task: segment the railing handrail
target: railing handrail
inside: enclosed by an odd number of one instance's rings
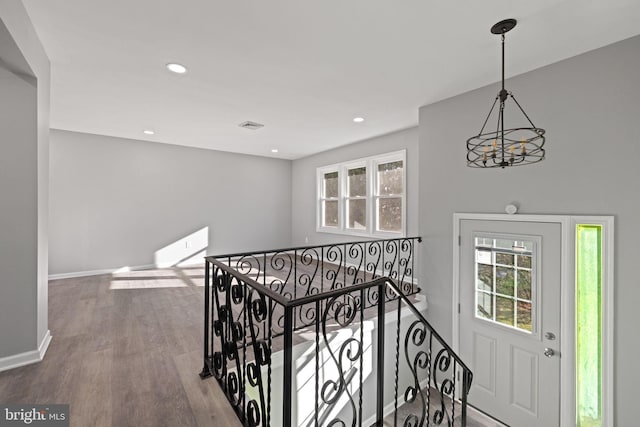
[[[330,290],[316,294],[300,297],[292,300],[284,298],[283,296],[243,274],[221,262],[212,256],[205,258],[234,277],[235,276],[258,292],[273,299],[285,308],[296,307],[312,303],[317,301],[329,299],[357,291],[380,286],[382,284],[391,289],[409,308],[416,317],[424,324],[443,347],[455,360],[463,369],[471,374],[471,371],[452,348],[447,343],[404,293],[399,289],[392,279],[385,277],[380,277],[368,282]]]
[[[296,250],[333,247],[344,245],[353,245],[370,243],[385,242],[401,240],[417,240],[420,244],[422,241],[422,237],[418,236],[410,237],[401,237],[397,237],[385,239],[377,239],[373,238],[369,240],[341,242],[321,245],[298,246],[296,247],[262,250],[258,250],[226,254],[211,255],[204,258],[232,258],[251,255],[262,254],[287,252]]]
[[[469,372],[469,375],[472,375],[471,371],[459,357],[455,351],[451,348],[430,323],[400,289],[396,285],[391,279],[384,278],[387,282],[387,284],[409,308],[416,317],[427,326],[430,331],[437,339],[455,360],[464,370]]]
[[[247,275],[241,273],[237,270],[221,262],[212,256],[208,256],[204,259],[210,262],[220,269],[233,276],[238,277],[245,283],[260,293],[265,295],[282,305],[286,307],[290,300],[287,299],[280,294],[272,290],[247,276]]]

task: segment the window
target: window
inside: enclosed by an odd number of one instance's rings
[[[350,162],[318,168],[317,173],[318,187],[317,191],[318,208],[317,231],[370,236],[403,235],[405,231],[405,209],[406,151],[402,151],[356,160]]]
[[[376,191],[374,195],[377,217],[376,229],[380,231],[393,232],[402,232],[404,180],[404,162],[402,160],[383,163],[377,163],[376,172]]]
[[[347,218],[347,228],[354,230],[366,230],[367,226],[367,183],[366,174],[367,168],[363,166],[349,169],[347,171],[347,191],[346,200],[347,206],[346,210]]]
[[[511,327],[522,331],[531,333],[535,322],[534,316],[535,312],[533,293],[535,289],[533,278],[534,266],[535,242],[526,240],[516,240],[487,237],[475,237],[476,292],[476,318],[487,320]]]
[[[578,427],[599,427],[603,425],[602,409],[602,384],[603,380],[602,373],[603,364],[602,335],[602,294],[603,290],[602,285],[602,225],[577,224],[576,229],[576,319],[577,323],[576,334],[576,351],[577,423]]]
[[[339,215],[338,211],[339,199],[338,200],[339,193],[338,172],[336,171],[322,173],[322,186],[320,199],[322,215],[322,227],[337,227],[339,223]]]

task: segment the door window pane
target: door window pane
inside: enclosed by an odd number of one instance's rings
[[[518,298],[526,300],[531,301],[532,297],[531,292],[531,270],[518,270]]]
[[[514,265],[514,256],[513,254],[509,254],[503,253],[498,252],[497,254],[496,252],[496,262],[497,264],[510,265]]]
[[[497,296],[496,299],[497,312],[496,315],[496,321],[503,324],[510,326],[514,326],[514,299]]]
[[[492,265],[492,251],[488,250],[481,249],[477,249],[476,252],[476,262],[479,263],[483,264]]]
[[[496,292],[502,294],[510,296],[514,296],[514,271],[512,268],[504,267],[496,267]]]
[[[531,268],[531,256],[523,255],[518,255],[517,260],[518,258],[518,267],[527,268]]]
[[[478,274],[477,281],[477,289],[487,291],[493,291],[493,282],[494,284],[493,275],[493,267],[490,265],[486,265],[478,264],[477,267]]]
[[[519,301],[517,303],[517,327],[520,329],[526,330],[530,332],[532,331],[532,325],[531,320],[532,322],[531,309],[531,303]]]
[[[534,264],[533,253],[534,241],[513,240],[483,236],[475,238],[475,267],[476,271],[475,288],[477,299],[476,317],[509,326],[529,333],[533,331],[535,307],[533,294],[535,287],[533,281],[534,277],[532,268]]]
[[[493,297],[491,293],[481,292],[477,292],[477,316],[488,319],[493,319]]]

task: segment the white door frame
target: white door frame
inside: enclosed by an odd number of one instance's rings
[[[577,224],[596,224],[603,225],[602,254],[603,258],[602,285],[602,319],[603,381],[602,385],[603,427],[614,427],[613,400],[613,300],[614,216],[531,215],[519,215],[467,213],[453,213],[453,286],[452,311],[453,315],[452,332],[452,347],[457,354],[460,348],[459,315],[460,278],[459,274],[460,262],[460,235],[461,221],[468,220],[551,223],[561,224],[561,320],[560,373],[560,427],[574,427],[576,423],[575,348],[575,303],[575,229]]]

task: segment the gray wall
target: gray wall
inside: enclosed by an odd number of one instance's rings
[[[289,246],[290,242],[291,195],[291,162],[287,161],[140,141],[55,130],[51,131],[50,271],[51,275],[154,265],[156,252],[208,226],[208,254]],[[196,241],[189,250],[177,243],[179,256],[196,254],[201,249]]]
[[[418,218],[416,214],[418,207],[418,128],[416,127],[359,142],[293,161],[292,172],[292,242],[294,246],[305,245],[305,238],[308,238],[308,245],[360,240],[357,236],[342,236],[337,234],[316,232],[316,168],[333,164],[370,156],[406,149],[407,167],[406,173],[407,185],[407,236],[414,236],[418,230]]]
[[[37,247],[37,216],[36,201],[37,197],[36,128],[36,88],[7,70],[0,68],[0,91],[3,95],[0,105],[0,129],[2,129],[0,165],[0,192],[2,203],[0,211],[0,228],[2,235],[0,242],[0,267],[2,284],[0,288],[0,335],[2,339],[0,349],[0,357],[23,352],[34,349],[36,325],[35,303],[37,296],[37,271],[36,267]],[[25,309],[29,313],[22,324],[24,329],[14,328],[16,317],[20,318]]]
[[[7,0],[0,2],[0,91],[0,145],[2,152],[0,163],[0,255],[0,369],[15,363],[33,362],[38,359],[37,350],[45,341],[48,331],[47,296],[48,152],[49,112],[49,61],[20,0]]]
[[[636,317],[640,295],[636,252],[640,236],[640,191],[640,126],[640,36],[524,74],[507,81],[507,88],[513,92],[535,123],[547,130],[547,159],[537,165],[501,170],[478,170],[465,167],[465,140],[477,132],[499,88],[495,85],[470,92],[420,109],[420,234],[424,237],[420,283],[426,291],[429,302],[428,318],[449,340],[451,336],[452,260],[452,213],[457,212],[484,212],[503,213],[504,206],[514,200],[521,204],[520,214],[589,214],[616,215],[615,273],[615,408],[616,426],[637,425],[635,391],[640,375],[635,365],[640,351]]]

